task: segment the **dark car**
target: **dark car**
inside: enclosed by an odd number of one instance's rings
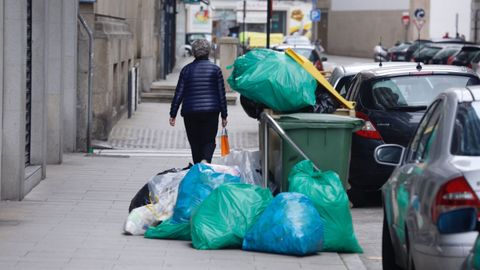
[[[412,44],[408,49],[405,56],[405,60],[407,61],[411,61],[411,57],[412,57],[414,52],[428,44],[455,44],[470,45],[474,43],[464,41],[464,40],[460,39],[452,38],[454,39],[448,38],[447,39],[441,38],[443,39],[422,40],[415,40]]]
[[[447,60],[447,64],[452,65],[462,66],[466,66],[470,68],[472,68],[471,62],[476,55],[480,50],[480,46],[476,46],[471,45],[467,46],[463,46],[460,51],[453,55]]]
[[[463,67],[432,65],[421,65],[420,68],[413,66],[388,67],[363,71],[359,72],[352,82],[346,96],[347,100],[356,101],[356,116],[366,121],[364,127],[353,135],[352,140],[351,160],[349,176],[349,182],[352,188],[349,190],[350,200],[357,206],[364,204],[367,198],[374,197],[368,191],[375,191],[374,195],[379,195],[378,189],[385,183],[392,171],[391,167],[377,164],[373,158],[374,148],[385,143],[406,146],[410,140],[427,107],[440,92],[451,87],[462,87],[480,84],[480,80],[473,71]]]
[[[434,55],[430,61],[429,64],[447,64],[448,58],[453,55],[457,53],[461,50],[462,45],[453,45],[445,47]]]
[[[440,51],[444,47],[437,45],[432,44],[428,44],[415,51],[411,59],[412,62],[419,62],[426,63],[426,64],[432,59],[434,55]]]
[[[408,49],[412,44],[411,42],[403,42],[389,49],[388,50],[387,58],[391,60],[389,61],[405,61],[405,56]]]
[[[425,40],[420,39],[413,41],[411,45],[408,48],[405,54],[405,61],[411,61],[411,58],[414,52],[418,49],[422,47],[423,47],[423,45],[431,42],[431,40]]]

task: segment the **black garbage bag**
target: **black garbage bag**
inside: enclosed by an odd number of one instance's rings
[[[149,187],[147,182],[136,194],[131,201],[129,208],[129,213],[134,209],[148,204],[151,203],[150,200],[150,192]],[[183,168],[172,168],[161,172],[157,174],[157,176],[169,173],[174,173],[189,169],[192,165],[193,164],[189,164],[187,167]]]
[[[321,84],[318,84],[315,92],[316,100],[316,104],[313,106],[309,106],[302,109],[298,112],[309,113],[325,113],[330,114],[335,112],[339,106],[339,104],[336,100],[334,96],[327,91]]]
[[[242,95],[240,95],[240,103],[242,107],[248,116],[255,119],[259,119],[261,114],[266,107],[266,106],[260,103],[254,101]]]
[[[313,107],[313,112],[316,113],[326,113],[330,114],[336,111],[339,106],[339,105],[335,98],[325,89],[321,86],[319,85],[316,90],[316,103]]]
[[[148,183],[147,183],[139,190],[131,201],[129,208],[129,213],[134,209],[148,204],[150,200],[149,199],[149,192]]]

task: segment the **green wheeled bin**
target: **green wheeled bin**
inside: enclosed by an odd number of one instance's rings
[[[360,129],[364,125],[363,120],[353,117],[328,114],[301,113],[281,115],[275,119],[281,127],[286,133],[295,143],[311,160],[321,171],[332,170],[338,173],[345,189],[347,189],[349,167],[352,137],[352,133]],[[303,159],[285,140],[276,140],[278,148],[273,146],[272,152],[277,150],[276,161],[268,167],[274,166],[274,180],[280,187],[281,192],[288,191],[288,176],[293,166]]]

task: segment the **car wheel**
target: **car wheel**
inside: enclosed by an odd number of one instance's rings
[[[389,232],[385,214],[384,215],[383,225],[382,236],[382,266],[384,270],[398,270],[402,269],[395,263],[395,256],[393,247],[390,234]]]

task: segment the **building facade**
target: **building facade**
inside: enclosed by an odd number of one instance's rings
[[[0,166],[0,200],[20,200],[46,176],[46,163],[58,164],[62,162],[63,151],[75,149],[76,123],[75,105],[76,95],[76,45],[78,0],[3,0],[0,4],[0,70],[1,102],[0,117],[2,129],[0,136],[1,161]]]
[[[0,5],[0,113],[1,130],[0,135],[0,200],[20,200],[47,175],[47,164],[58,164],[62,162],[64,152],[86,152],[88,101],[88,35],[79,20],[79,14],[93,32],[94,56],[93,66],[92,125],[92,139],[106,140],[113,125],[127,113],[129,72],[133,67],[140,71],[139,90],[149,91],[152,82],[167,75],[172,69],[175,62],[175,44],[176,0],[1,0]]]

